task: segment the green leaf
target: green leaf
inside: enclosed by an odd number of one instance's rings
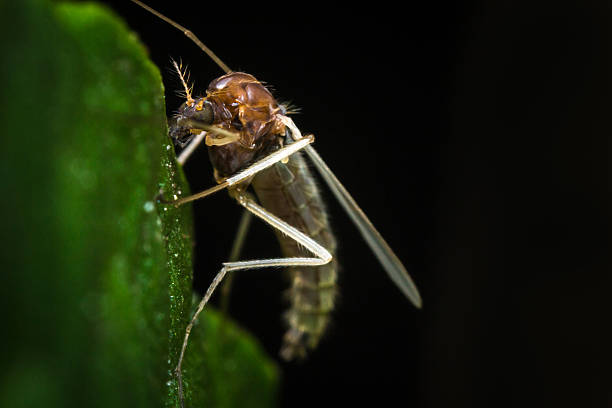
[[[4,278],[0,290],[0,305],[4,311],[0,379],[0,406],[114,406],[177,406],[176,382],[172,374],[192,307],[191,291],[193,232],[190,206],[177,208],[154,204],[160,186],[168,195],[189,193],[167,134],[161,77],[134,34],[106,8],[90,3],[52,5],[46,0],[22,0],[18,2],[0,2],[0,78],[4,78],[0,95],[0,133],[2,140],[0,175],[5,192],[0,208],[4,223],[1,233],[0,251]],[[211,310],[207,310],[193,333],[187,352],[184,377],[188,406],[273,406],[278,371],[251,336]]]

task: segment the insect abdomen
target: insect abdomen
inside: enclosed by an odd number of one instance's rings
[[[301,155],[297,154],[292,156],[287,164],[279,163],[256,176],[252,184],[261,203],[266,209],[306,234],[323,246],[332,254],[333,258],[331,262],[325,265],[316,267],[297,267],[289,268],[291,286],[287,293],[291,305],[285,316],[289,327],[284,337],[281,355],[286,360],[305,356],[307,350],[316,347],[330,320],[330,314],[334,306],[336,291],[337,264],[335,260],[336,241],[331,231],[323,203],[316,185]],[[288,257],[309,257],[313,254],[298,246],[296,242],[277,232],[277,237],[284,255]]]

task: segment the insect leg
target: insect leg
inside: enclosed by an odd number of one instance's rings
[[[243,210],[243,211],[229,257],[229,262],[233,262],[238,261],[253,217],[251,213],[247,210]],[[221,297],[219,305],[219,308],[224,317],[228,317],[229,302],[232,285],[235,275],[230,273],[225,279],[221,288]],[[219,331],[223,336],[226,332],[226,319],[221,321],[220,329]]]
[[[293,143],[285,146],[267,156],[236,174],[228,178],[223,182],[216,186],[195,194],[172,201],[165,201],[160,199],[163,203],[178,206],[209,195],[213,193],[241,182],[251,177],[261,171],[286,158],[314,142],[314,135],[307,135]]]
[[[238,260],[240,256],[250,225],[252,218],[252,213],[244,209],[229,257],[229,262],[234,262]],[[222,294],[220,310],[226,315],[227,313],[229,302],[229,297],[231,289],[231,285],[234,278],[233,274],[227,277],[221,289],[221,296]]]
[[[219,284],[224,278],[228,272],[240,270],[273,267],[316,266],[327,264],[332,260],[332,255],[323,247],[311,238],[258,205],[253,198],[243,191],[237,189],[231,190],[235,199],[248,211],[291,238],[315,255],[315,257],[302,257],[280,258],[230,262],[224,263],[222,268],[215,277],[198,306],[191,320],[186,329],[184,340],[175,372],[178,380],[179,390],[179,398],[183,408],[184,401],[181,369],[185,351],[187,346],[190,333],[198,317]]]
[[[204,139],[207,146],[222,146],[226,144],[233,143],[239,139],[239,135],[234,133],[225,131],[222,129],[212,126],[208,127],[201,124],[196,124],[197,128],[205,128],[205,130],[197,134],[181,152],[177,160],[180,165],[184,165],[184,164],[193,152],[200,144]],[[221,137],[212,137],[213,134],[221,134]]]
[[[201,132],[197,135],[196,135],[182,151],[176,161],[182,166],[187,160],[193,152],[206,137],[206,132]]]

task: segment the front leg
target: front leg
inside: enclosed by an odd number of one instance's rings
[[[160,201],[165,204],[178,206],[204,197],[228,187],[236,185],[262,171],[278,162],[279,162],[297,152],[312,143],[314,140],[314,135],[308,135],[291,144],[287,145],[263,158],[245,169],[230,177],[216,186],[192,195],[172,201],[165,201],[160,198]]]

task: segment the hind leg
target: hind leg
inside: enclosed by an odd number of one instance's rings
[[[218,286],[223,280],[228,272],[241,270],[274,267],[317,266],[324,265],[332,261],[332,255],[323,247],[311,238],[258,205],[253,198],[243,191],[237,189],[231,191],[234,198],[247,210],[273,227],[294,240],[316,256],[314,257],[298,257],[265,259],[244,261],[236,261],[224,263],[222,268],[217,274],[203,297],[186,329],[184,340],[175,372],[177,376],[179,388],[179,398],[183,407],[184,401],[182,379],[182,364],[190,333],[197,319]]]

